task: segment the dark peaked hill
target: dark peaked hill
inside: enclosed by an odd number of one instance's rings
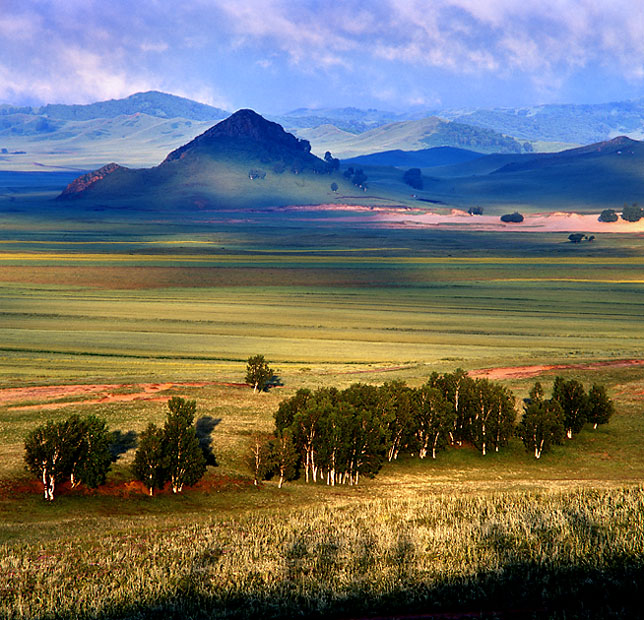
[[[162,164],[199,155],[220,155],[249,156],[273,162],[279,159],[296,167],[299,171],[306,169],[325,171],[325,162],[310,153],[311,147],[307,140],[299,139],[284,130],[281,125],[267,120],[252,110],[243,109],[236,112],[228,118],[214,126],[187,144],[175,150],[168,155]]]
[[[329,188],[333,181],[346,192],[356,192],[352,185],[338,173],[330,170],[329,164],[310,153],[310,143],[288,133],[278,124],[267,120],[253,111],[245,109],[233,114],[183,146],[171,152],[159,166],[146,169],[130,169],[111,164],[77,179],[66,188],[58,198],[64,201],[73,198],[104,202],[119,201],[124,204],[164,209],[190,205],[202,208],[236,208],[293,204],[316,204],[332,201],[335,194]]]

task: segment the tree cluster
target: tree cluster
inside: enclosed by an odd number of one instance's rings
[[[595,240],[595,236],[593,235],[588,236],[583,233],[571,233],[568,237],[569,241],[573,243],[580,243],[585,240],[586,241],[591,242]]]
[[[330,151],[326,151],[324,156],[324,160],[326,163],[328,173],[332,173],[338,170],[340,166],[340,160],[333,157]]]
[[[25,465],[28,471],[42,480],[45,500],[54,501],[56,485],[69,480],[73,488],[83,483],[90,488],[95,488],[104,483],[112,461],[112,456],[110,451],[111,435],[107,428],[105,421],[95,416],[81,417],[74,415],[66,420],[57,422],[51,420],[31,431],[25,439]]]
[[[566,380],[559,376],[555,380],[550,399],[545,399],[543,389],[539,381],[535,384],[524,402],[524,414],[517,431],[528,451],[534,450],[534,454],[537,459],[554,445],[562,443],[565,436],[569,439],[581,431],[586,423],[592,423],[595,430],[599,424],[607,424],[614,411],[614,406],[607,394],[604,386],[596,384],[586,393],[582,384],[574,379]]]
[[[361,476],[373,477],[379,470],[385,460],[392,461],[404,452],[422,459],[430,456],[435,459],[438,452],[451,445],[470,441],[484,455],[491,449],[498,451],[513,436],[516,413],[514,396],[507,388],[484,379],[472,379],[461,369],[445,375],[433,374],[427,383],[419,388],[412,388],[399,381],[388,382],[379,387],[359,383],[341,391],[334,388],[321,388],[315,391],[300,389],[293,397],[281,402],[275,417],[276,426],[275,437],[265,443],[263,469],[252,467],[256,480],[263,475],[277,474],[282,480],[302,475],[307,483],[322,481],[328,484],[357,484]],[[260,450],[256,442],[251,445],[251,456],[257,457]]]
[[[193,485],[201,479],[206,470],[206,460],[193,423],[196,409],[196,402],[173,396],[168,402],[169,411],[163,428],[158,427],[151,422],[141,434],[132,469],[137,480],[144,483],[152,497],[155,489],[161,489],[169,480],[173,493],[181,493],[185,485]]]
[[[362,169],[354,169],[353,167],[349,167],[343,172],[343,176],[349,180],[350,180],[352,184],[361,188],[366,189],[367,176]]]

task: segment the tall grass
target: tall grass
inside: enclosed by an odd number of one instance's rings
[[[0,562],[0,614],[7,618],[89,618],[146,617],[224,618],[358,615],[376,611],[383,613],[483,610],[491,616],[520,608],[526,617],[622,617],[635,611],[627,595],[644,586],[644,488],[622,490],[531,493],[502,493],[472,497],[430,496],[423,499],[376,500],[359,505],[317,506],[291,512],[279,511],[223,520],[212,515],[181,526],[157,520],[143,528],[133,522],[120,529],[45,542],[3,545]]]

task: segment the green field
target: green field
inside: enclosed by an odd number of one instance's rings
[[[419,386],[432,372],[520,365],[576,364],[644,359],[644,237],[599,235],[593,244],[572,245],[565,234],[384,230],[341,214],[308,213],[224,215],[216,222],[173,226],[150,219],[140,224],[98,212],[76,217],[71,206],[50,214],[23,212],[20,205],[0,224],[0,397],[18,387],[113,383],[103,393],[125,395],[143,390],[139,383],[210,382],[203,386],[165,386],[156,399],[82,404],[93,396],[31,393],[0,404],[0,614],[10,618],[259,617],[305,616],[358,618],[370,613],[484,612],[498,618],[508,609],[524,610],[527,617],[622,617],[630,612],[624,592],[640,586],[644,553],[642,519],[644,366],[599,366],[546,371],[538,376],[548,390],[556,374],[606,384],[618,410],[608,426],[584,430],[577,438],[536,461],[515,438],[503,452],[482,457],[472,448],[450,449],[433,462],[406,457],[356,487],[308,486],[298,480],[279,490],[274,480],[255,490],[243,456],[253,431],[271,431],[278,403],[300,388],[402,379]],[[64,491],[48,506],[22,467],[24,435],[44,420],[93,413],[106,419],[111,430],[139,433],[149,421],[163,422],[166,399],[173,395],[197,399],[198,416],[211,418],[213,447],[218,462],[194,490],[148,498],[131,481],[132,448],[120,455],[102,491]],[[257,397],[247,388],[227,384],[243,382],[246,357],[263,352],[284,384]],[[519,398],[526,396],[535,377],[503,379]]]

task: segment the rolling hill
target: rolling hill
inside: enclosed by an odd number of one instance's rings
[[[477,151],[483,153],[519,153],[532,151],[532,146],[528,143],[521,143],[515,139],[487,129],[483,129],[444,120],[437,117],[431,117],[418,120],[393,123],[378,127],[357,135],[339,130],[336,126],[328,125],[312,129],[299,129],[297,135],[310,141],[314,152],[318,154],[330,151],[337,157],[344,159],[380,152],[393,150],[416,151],[433,147],[446,146]]]
[[[392,150],[360,156],[343,160],[343,164],[356,166],[390,166],[404,168],[427,168],[439,166],[446,166],[471,161],[482,157],[481,153],[453,147],[434,147],[415,151]]]

